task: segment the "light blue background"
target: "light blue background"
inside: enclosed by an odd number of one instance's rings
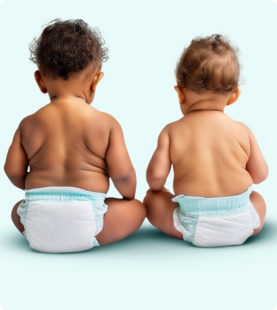
[[[171,239],[151,226],[147,221],[136,234],[116,244],[100,247],[83,253],[58,255],[38,253],[30,249],[26,240],[15,230],[10,219],[10,212],[13,205],[23,197],[23,192],[13,186],[0,169],[1,195],[0,224],[0,304],[5,310],[112,309],[156,309],[271,310],[276,306],[277,256],[276,163],[277,103],[276,94],[277,72],[277,5],[271,0],[249,0],[219,1],[214,0],[128,1],[50,0],[46,1],[30,0],[5,0],[0,6],[0,100],[1,104],[0,125],[0,164],[4,165],[5,157],[15,131],[21,119],[48,103],[48,97],[40,93],[33,79],[34,66],[29,60],[28,45],[32,38],[40,35],[42,25],[58,17],[63,19],[80,18],[100,28],[110,50],[110,60],[102,67],[106,77],[101,82],[93,105],[100,110],[110,113],[121,123],[130,155],[137,172],[138,181],[137,198],[142,200],[147,189],[145,170],[156,145],[158,134],[165,125],[181,117],[175,92],[174,70],[177,59],[185,45],[196,36],[217,33],[226,33],[241,50],[242,73],[246,81],[242,88],[242,95],[237,103],[225,110],[228,115],[248,125],[254,132],[270,168],[269,180],[255,187],[265,198],[268,208],[265,228],[261,234],[251,238],[243,246],[209,249],[197,248],[178,240]],[[172,174],[166,186],[172,190]],[[118,196],[112,186],[109,196]]]

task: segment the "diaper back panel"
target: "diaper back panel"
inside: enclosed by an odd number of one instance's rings
[[[252,218],[250,210],[243,213],[233,215],[217,217],[199,217],[196,225],[194,238],[192,242],[194,245],[204,247],[215,247],[233,245],[239,245],[244,243],[248,237],[252,235],[253,231]]]
[[[95,221],[95,215],[93,211],[93,203],[90,201],[77,201],[57,202],[31,201],[30,200],[25,225],[26,236],[30,244],[30,247],[38,251],[55,253],[60,252],[72,252],[83,251],[92,248],[96,228]]]
[[[173,214],[173,221],[175,228],[183,234],[183,239],[192,243],[197,246],[208,247],[214,247],[243,244],[247,238],[251,236],[256,228],[260,227],[260,219],[250,200],[250,196],[252,189],[251,187],[246,191],[239,195],[227,197],[217,197],[209,198],[180,195],[176,196],[172,200],[179,203]]]

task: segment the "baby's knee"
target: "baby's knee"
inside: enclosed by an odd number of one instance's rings
[[[18,202],[17,202],[12,209],[11,213],[11,217],[14,223],[14,220],[18,218],[19,216],[17,213],[17,211],[18,207],[23,200],[22,200]]]
[[[259,193],[255,191],[253,191],[250,196],[250,199],[254,207],[257,211],[261,217],[262,216],[264,218],[266,214],[266,204],[264,199],[262,195]]]
[[[145,206],[146,211],[146,215],[149,221],[152,222],[152,218],[158,208],[157,208],[159,204],[159,198],[157,194],[156,196],[156,193],[153,193],[151,192],[147,194],[143,201],[143,203]]]
[[[149,192],[145,197],[143,202],[146,207],[146,209],[152,208],[158,205],[161,205],[165,200],[164,193],[162,192]]]
[[[265,201],[262,195],[256,191],[252,191],[251,195],[250,196],[251,201],[253,198],[254,200],[259,202],[260,203],[265,205]]]
[[[260,227],[256,229],[254,229],[254,231],[253,235],[254,235],[260,232],[262,229],[264,225],[264,221],[266,214],[266,204],[264,199],[262,195],[255,191],[253,191],[250,196],[251,203],[252,203],[260,219]]]
[[[24,227],[20,220],[20,217],[17,212],[18,208],[18,207],[23,200],[22,200],[18,202],[14,205],[14,206],[11,213],[11,218],[14,224],[19,231],[23,234],[24,228]]]
[[[144,198],[143,203],[147,209],[147,207],[148,207],[152,200],[153,193],[151,192],[149,192],[149,194],[148,192]]]
[[[132,209],[135,213],[138,218],[140,218],[145,219],[146,215],[146,208],[144,204],[140,201],[136,199],[132,199],[131,201],[132,205]]]
[[[144,202],[146,210],[146,216],[149,221],[152,225],[156,227],[160,227],[164,219],[164,209],[165,202],[163,198],[159,195],[155,193],[151,194],[149,194],[145,197]]]

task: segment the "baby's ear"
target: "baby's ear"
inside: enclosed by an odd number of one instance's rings
[[[185,104],[186,102],[186,98],[185,94],[184,89],[180,88],[179,86],[175,86],[174,88],[177,93],[179,100],[180,105]]]
[[[237,101],[240,96],[241,92],[240,86],[239,88],[238,86],[236,92],[232,93],[232,94],[226,105],[230,105]]]
[[[42,93],[46,94],[47,93],[49,92],[47,90],[45,84],[42,78],[41,74],[39,70],[37,70],[37,72],[36,70],[34,74],[35,78],[35,79]]]
[[[104,73],[103,72],[99,72],[93,79],[91,86],[91,90],[94,94],[96,90],[96,88],[97,86],[100,81],[104,76]]]

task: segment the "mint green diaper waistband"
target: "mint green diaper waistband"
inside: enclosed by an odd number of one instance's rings
[[[191,196],[179,195],[173,198],[172,201],[180,203],[179,204],[180,211],[189,215],[205,213],[212,213],[214,214],[219,213],[223,213],[231,211],[239,210],[248,206],[250,202],[250,195],[252,191],[252,185],[248,190],[243,193],[239,195],[232,196],[220,197],[207,198],[203,197]]]
[[[25,201],[46,201],[48,202],[53,201],[62,201],[85,200],[102,200],[104,201],[106,197],[106,193],[93,192],[78,188],[74,187],[45,187],[41,188],[37,188],[33,189],[25,190]]]

